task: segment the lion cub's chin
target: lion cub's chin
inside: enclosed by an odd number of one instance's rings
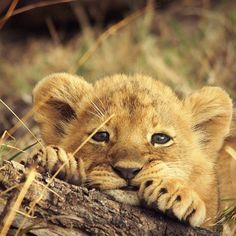
[[[137,191],[133,191],[117,189],[115,190],[106,190],[103,192],[112,197],[117,201],[123,203],[131,205],[136,206],[140,205],[140,201],[138,197],[138,193]]]

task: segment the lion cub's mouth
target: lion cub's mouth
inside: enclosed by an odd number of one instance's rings
[[[139,187],[138,186],[134,186],[128,185],[120,188],[121,190],[130,191],[138,191],[139,189]]]

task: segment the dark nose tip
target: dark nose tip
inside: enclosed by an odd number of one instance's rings
[[[113,167],[113,170],[121,177],[125,179],[131,180],[129,179],[131,179],[137,175],[141,169],[139,168],[129,168],[117,167]]]

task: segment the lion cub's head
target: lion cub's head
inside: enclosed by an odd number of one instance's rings
[[[51,75],[42,80],[36,87],[34,91],[34,104],[36,112],[35,117],[40,126],[42,137],[47,145],[52,144],[59,145],[69,152],[73,152],[101,123],[113,114],[114,115],[83,147],[75,156],[83,160],[87,177],[87,182],[90,186],[105,190],[121,189],[125,191],[135,190],[140,184],[137,180],[137,176],[145,169],[150,168],[149,175],[155,175],[156,170],[151,168],[151,162],[161,160],[171,169],[170,174],[177,177],[188,179],[196,166],[210,167],[215,160],[217,152],[221,148],[224,137],[228,134],[232,112],[232,104],[230,98],[222,89],[214,87],[205,87],[182,100],[178,99],[174,92],[164,84],[149,77],[141,75],[128,76],[122,75],[116,75],[99,80],[93,85],[86,82],[83,78],[61,73]]]

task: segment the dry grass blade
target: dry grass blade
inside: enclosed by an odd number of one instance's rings
[[[60,45],[61,43],[60,37],[57,31],[54,23],[51,17],[47,17],[46,19],[46,23],[50,34],[52,39],[55,44],[56,45]]]
[[[14,189],[17,188],[22,185],[21,182],[20,184],[16,184],[16,185],[10,187],[4,191],[0,192],[0,197]]]
[[[7,133],[7,130],[5,130],[2,135],[0,141],[0,145],[1,143],[4,139]]]
[[[9,158],[8,161],[12,161],[13,160],[22,153],[26,151],[37,144],[39,142],[36,142],[28,146],[22,150],[21,150]]]
[[[6,130],[5,130],[2,135],[0,139],[0,145],[1,145],[8,131]]]
[[[96,128],[93,132],[93,133],[90,134],[79,146],[73,153],[74,156],[86,143],[87,143],[94,134],[108,122],[114,117],[114,114],[113,114],[107,118],[102,124],[101,122],[101,125]]]
[[[32,108],[19,120],[18,121],[14,126],[7,131],[8,134],[11,138],[12,136],[10,135],[13,135],[18,129],[19,128],[22,126],[22,122],[25,123],[28,119],[32,117],[35,112],[37,112],[40,107],[47,101],[48,97],[47,97],[41,101],[37,106],[35,106]]]
[[[7,144],[1,144],[1,146],[8,148],[17,150],[22,153],[25,152],[25,151],[11,145]]]
[[[31,110],[24,115],[21,119],[22,122],[18,121],[13,127],[8,130],[8,133],[11,135],[15,133],[17,129],[21,127],[23,121],[25,123],[33,114],[35,110],[33,107]]]
[[[9,213],[6,217],[5,224],[4,224],[2,229],[0,233],[1,236],[3,236],[7,235],[7,233],[13,221],[17,211],[19,209],[22,202],[29,188],[34,180],[36,175],[36,171],[33,169],[32,169],[29,174],[24,185],[23,186],[10,212]]]
[[[15,10],[17,3],[18,5],[19,0],[13,0],[6,14],[3,18],[4,19],[0,20],[0,28],[1,30],[7,21],[12,15],[14,11],[14,8]]]
[[[45,185],[44,186],[43,190],[41,192],[40,196],[32,202],[29,210],[27,213],[27,215],[30,215],[33,211],[37,203],[42,199],[44,195],[46,190],[49,189],[49,186],[59,173],[64,167],[67,163],[63,163],[53,176],[50,178],[49,182]],[[15,235],[16,236],[20,235],[21,230],[22,232],[22,226],[23,228],[26,218],[26,216],[21,223]]]
[[[43,147],[42,143],[37,139],[37,138],[27,126],[16,114],[1,98],[0,101],[17,119],[28,131],[40,145]]]
[[[109,28],[103,33],[99,36],[95,43],[87,50],[79,60],[78,63],[78,67],[79,67],[85,63],[94,53],[101,44],[110,36],[114,34],[119,30],[127,25],[131,22],[139,17],[145,13],[145,11],[146,10],[142,9],[128,16],[122,20],[117,23],[113,25]]]
[[[227,223],[231,221],[234,221],[236,224],[236,206],[234,205],[232,206],[231,206],[224,210],[224,211],[220,217],[219,216],[220,220],[216,223]]]
[[[16,212],[28,218],[32,218],[32,219],[37,217],[29,215],[28,214],[18,210],[16,210]]]
[[[54,191],[52,190],[48,187],[40,182],[36,180],[34,182],[39,185],[46,188],[46,189],[54,194],[59,198],[63,199],[63,197],[62,197]]]
[[[3,143],[6,135],[7,135],[13,139],[13,140],[16,139],[12,136],[11,135],[7,130],[5,130],[2,135],[0,139],[0,147]]]
[[[15,8],[14,8],[12,13],[8,15],[7,15],[2,19],[0,21],[0,25],[6,22],[10,17],[26,12],[36,8],[46,7],[47,6],[66,3],[72,2],[77,0],[54,0],[56,1],[51,1],[45,2],[45,1],[28,5],[24,7],[18,9],[14,11]],[[15,2],[17,2],[20,0],[15,0]],[[0,28],[1,30],[1,25]]]

